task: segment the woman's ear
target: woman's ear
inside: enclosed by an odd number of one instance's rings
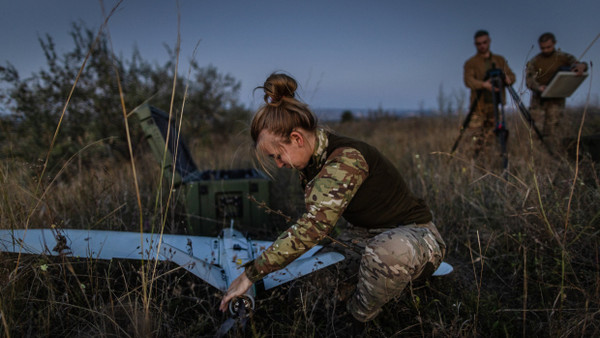
[[[292,131],[292,132],[289,137],[291,142],[295,142],[298,146],[302,147],[303,146],[305,141],[304,138],[304,137],[300,132],[296,131]]]

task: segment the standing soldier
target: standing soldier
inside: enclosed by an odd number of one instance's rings
[[[468,128],[468,135],[472,144],[473,156],[477,157],[484,149],[488,150],[495,142],[493,130],[494,130],[494,107],[492,95],[493,86],[490,79],[486,78],[488,71],[494,68],[498,68],[503,72],[505,76],[503,80],[506,85],[510,85],[515,82],[516,76],[509,67],[505,58],[497,54],[493,54],[490,50],[490,46],[491,40],[487,31],[480,30],[475,33],[474,40],[477,52],[474,56],[467,60],[464,65],[464,82],[467,87],[471,89],[470,101],[472,105],[477,98],[477,104],[471,118]],[[506,103],[505,92],[501,91],[501,105]]]
[[[532,91],[531,98],[531,110],[536,121],[542,119],[543,121],[543,128],[542,135],[552,144],[556,144],[557,129],[563,117],[566,99],[564,98],[542,98],[541,95],[557,71],[567,68],[574,72],[580,77],[587,69],[587,64],[580,62],[572,55],[555,49],[556,40],[554,34],[550,33],[544,33],[539,37],[538,41],[541,52],[533,58],[527,63],[526,76],[526,85]]]

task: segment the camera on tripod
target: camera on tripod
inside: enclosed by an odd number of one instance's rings
[[[505,84],[505,74],[501,69],[497,68],[495,64],[492,64],[492,68],[487,71],[485,76],[484,81],[490,80],[492,87],[492,94],[494,97],[494,105],[501,104],[502,100],[502,91],[501,91]]]
[[[513,88],[511,84],[506,84],[506,77],[503,71],[496,67],[495,63],[492,63],[492,67],[486,73],[483,81],[490,81],[492,86],[491,90],[491,94],[494,110],[495,127],[494,132],[497,137],[500,149],[504,169],[507,169],[508,165],[507,147],[508,131],[505,125],[505,114],[503,104],[504,100],[502,98],[505,87],[517,105],[521,113],[528,122],[530,127],[533,129],[550,154],[553,155],[552,149],[544,142],[542,134],[535,125],[530,113],[523,103],[519,96]],[[452,148],[451,153],[454,154],[460,140],[469,123],[485,90],[479,89],[475,98],[471,104],[470,109],[461,127],[459,135]]]
[[[504,72],[500,69],[495,67],[495,63],[492,68],[487,71],[485,76],[484,81],[489,79],[496,80],[494,79],[499,79],[503,81],[504,83],[504,77],[505,79]]]

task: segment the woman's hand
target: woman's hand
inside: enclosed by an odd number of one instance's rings
[[[224,313],[227,309],[228,304],[233,298],[238,297],[246,293],[253,284],[248,278],[244,272],[234,280],[231,284],[227,292],[221,302],[219,308]]]

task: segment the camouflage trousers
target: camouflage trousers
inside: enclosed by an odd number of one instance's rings
[[[470,152],[473,158],[477,158],[481,154],[486,155],[493,150],[496,142],[496,138],[494,133],[495,123],[494,108],[492,104],[479,103],[477,110],[472,115],[466,130],[467,152],[468,154]]]
[[[466,129],[464,137],[465,143],[464,154],[471,157],[474,163],[485,168],[492,169],[503,169],[503,159],[499,141],[495,132],[496,122],[495,110],[493,104],[485,103],[480,103],[472,115],[469,124]]]
[[[394,298],[398,297],[410,282],[416,279],[429,277],[441,263],[445,253],[445,245],[433,222],[425,224],[401,226],[384,232],[369,240],[362,256],[359,272],[359,280],[355,292],[347,304],[348,311],[359,321],[364,322],[371,320],[377,316],[381,311],[382,306]]]
[[[545,141],[552,147],[557,146],[560,138],[564,136],[565,126],[564,115],[565,99],[561,98],[551,98],[549,99],[543,99],[533,100],[530,108],[532,116],[537,125],[542,125],[542,134]]]

